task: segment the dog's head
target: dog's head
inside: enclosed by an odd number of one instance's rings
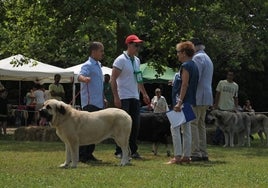
[[[217,125],[217,121],[220,120],[221,120],[222,117],[220,113],[219,114],[219,110],[215,109],[208,109],[206,113],[205,122],[206,124],[211,125]]]
[[[40,118],[41,118],[40,125],[45,124],[45,122],[48,122],[52,124],[52,126],[55,121],[55,118],[59,115],[65,115],[66,113],[66,104],[60,101],[54,99],[50,99],[45,102],[43,107],[39,110]]]

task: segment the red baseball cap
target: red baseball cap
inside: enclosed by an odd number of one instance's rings
[[[139,40],[138,36],[134,35],[130,35],[126,38],[125,42],[126,44],[133,43],[140,43],[144,41],[140,39]]]

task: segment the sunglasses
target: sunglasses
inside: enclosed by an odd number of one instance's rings
[[[131,44],[137,48],[141,46],[139,43],[133,43],[135,42],[131,43],[129,44]]]

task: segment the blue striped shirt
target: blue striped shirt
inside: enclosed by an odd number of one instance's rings
[[[81,105],[82,109],[85,105],[91,104],[99,108],[104,108],[103,88],[103,80],[104,82],[103,74],[101,68],[101,63],[97,61],[90,57],[89,57],[88,61],[85,62],[82,66],[79,75],[92,78],[91,79],[89,83],[80,82],[80,89]]]

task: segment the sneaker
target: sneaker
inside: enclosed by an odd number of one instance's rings
[[[136,152],[132,154],[131,157],[131,158],[136,159],[141,159],[143,158],[139,155],[140,154]]]

